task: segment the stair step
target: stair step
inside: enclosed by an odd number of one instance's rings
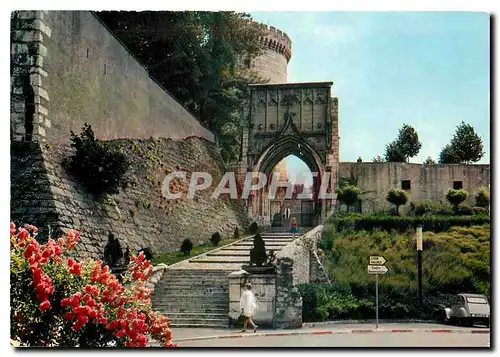
[[[219,303],[204,303],[190,304],[188,307],[188,304],[184,304],[184,305],[173,302],[159,301],[153,304],[154,309],[157,310],[169,312],[178,312],[203,311],[208,312],[215,311],[228,310],[229,302]]]
[[[206,284],[215,284],[226,283],[228,279],[229,274],[225,276],[216,277],[206,276],[192,276],[186,275],[178,276],[174,275],[168,276],[162,276],[161,282],[162,281],[170,282],[175,281],[179,281],[202,282]],[[202,257],[196,257],[198,258],[192,258],[194,259],[198,259]]]
[[[169,274],[171,273],[176,275],[177,276],[187,275],[204,276],[225,276],[230,273],[231,273],[231,270],[210,270],[210,271],[195,269],[167,269],[164,274]]]
[[[211,294],[209,295],[218,294],[216,295],[223,294],[228,294],[229,290],[230,289],[218,289],[214,290],[208,289],[204,290],[196,289],[191,289],[188,287],[184,287],[182,288],[178,288],[174,289],[170,288],[159,288],[157,289],[158,293],[157,294],[158,296],[167,295],[180,295],[185,296],[183,295],[189,296],[193,294],[200,294],[204,295]]]
[[[267,243],[265,244],[266,248],[271,247],[282,247],[288,245],[288,242],[278,242],[274,243],[275,242],[268,244]],[[249,247],[249,249],[253,248],[253,244],[252,242],[248,242],[248,243],[243,242],[241,243],[237,243],[233,246],[238,247]]]
[[[211,253],[209,253],[205,256],[224,256],[228,257],[232,256],[237,257],[242,257],[240,256],[249,257],[250,255],[250,251],[248,250],[243,251],[225,250],[224,251],[220,250],[222,251],[218,251]]]
[[[168,277],[162,280],[158,285],[184,285],[191,286],[195,283],[197,285],[201,285],[205,287],[228,285],[228,277],[223,278],[215,280],[209,280],[202,278],[180,277]]]
[[[183,328],[229,328],[229,323],[221,324],[207,324],[203,323],[195,324],[173,324],[175,323],[171,324],[172,327]],[[174,340],[175,342],[175,337]]]
[[[186,295],[187,294],[168,294],[162,296],[165,298],[173,299],[182,298],[201,299],[208,300],[215,300],[219,298],[224,298],[228,297],[228,292],[217,292],[219,293],[214,293],[210,295],[202,294],[197,293],[197,294],[190,293]]]
[[[209,318],[217,318],[221,319],[229,317],[228,316],[228,312],[224,313],[209,313],[197,311],[198,312],[170,312],[170,314],[169,318],[171,318],[198,317],[203,316]]]
[[[179,327],[177,326],[181,324],[183,325],[190,324],[198,324],[200,323],[212,325],[228,325],[229,323],[229,318],[227,315],[226,318],[220,319],[205,319],[205,318],[201,316],[197,318],[180,319],[176,320],[173,320],[175,319],[170,320],[171,325],[175,327]]]
[[[190,262],[209,262],[207,261],[213,262],[217,262],[221,263],[225,262],[234,263],[243,263],[248,262],[249,258],[247,257],[241,256],[229,258],[222,256],[220,258],[216,256],[209,256],[211,257],[206,256],[206,257],[195,258],[195,259],[190,260]]]

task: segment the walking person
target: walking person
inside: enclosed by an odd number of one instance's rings
[[[295,239],[295,235],[297,232],[297,234],[299,233],[298,224],[297,225],[296,218],[294,217],[292,217],[292,222],[291,227],[292,225],[291,232],[293,235],[293,239]]]
[[[254,333],[256,332],[258,326],[253,322],[252,318],[257,308],[256,300],[255,296],[251,290],[252,286],[249,282],[245,286],[245,291],[241,294],[240,304],[241,314],[245,317],[243,329],[241,332],[245,332],[247,327],[248,323],[253,327]]]

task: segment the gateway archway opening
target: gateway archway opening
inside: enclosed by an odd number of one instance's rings
[[[251,215],[259,220],[276,232],[287,232],[291,230],[292,218],[295,218],[300,227],[307,229],[316,226],[320,221],[323,203],[319,198],[319,194],[322,176],[324,172],[323,165],[314,149],[297,137],[287,136],[277,140],[264,151],[253,169],[254,174],[263,173],[268,181],[264,187],[254,192],[250,199]]]
[[[287,186],[278,187],[275,197],[270,199],[270,219],[271,227],[275,230],[291,231],[291,227],[292,219],[295,218],[299,226],[306,228],[312,227],[316,224],[315,214],[319,203],[315,201],[315,183],[312,171],[302,159],[295,155],[289,155],[283,159],[274,167],[273,172],[274,178],[279,177],[279,182],[286,182]]]

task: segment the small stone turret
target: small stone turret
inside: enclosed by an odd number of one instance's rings
[[[290,62],[292,52],[291,49],[291,41],[287,34],[276,28],[271,26],[261,25],[267,29],[268,34],[261,38],[262,44],[271,50],[276,52],[282,55],[286,58],[288,64],[289,60]]]
[[[263,47],[263,52],[261,55],[254,58],[250,58],[243,59],[242,64],[243,66],[256,72],[259,77],[269,80],[269,83],[286,83],[287,79],[287,66],[292,54],[291,45],[291,41],[288,35],[284,32],[274,27],[261,24],[265,31],[265,35],[260,40]]]

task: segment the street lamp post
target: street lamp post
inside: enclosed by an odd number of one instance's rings
[[[421,306],[422,304],[422,260],[423,240],[422,225],[418,225],[416,228],[416,237],[417,259],[418,281],[418,305]]]

